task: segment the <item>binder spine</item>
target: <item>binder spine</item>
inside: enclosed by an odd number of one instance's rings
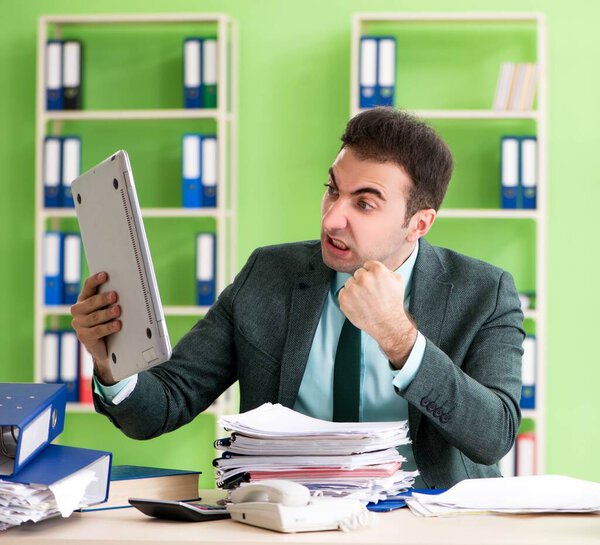
[[[59,331],[49,330],[44,332],[43,340],[42,379],[45,383],[59,383],[59,378],[60,343],[60,335]]]
[[[202,55],[202,79],[201,83],[202,91],[202,108],[217,108],[217,88],[218,66],[218,44],[216,39],[211,38],[203,40]]]
[[[393,106],[394,102],[396,71],[396,42],[395,38],[388,37],[378,38],[377,89],[377,103],[381,106]]]
[[[504,136],[501,141],[501,207],[504,209],[518,209],[519,170],[519,139],[516,137]]]
[[[61,189],[61,175],[62,167],[61,163],[62,151],[62,140],[58,137],[49,136],[45,138],[44,145],[43,171],[44,181],[44,206],[47,208],[55,208],[62,206]]]
[[[77,337],[74,331],[67,330],[60,333],[61,344],[60,353],[60,382],[67,386],[67,402],[77,402],[79,399],[78,377],[79,379],[79,345]]]
[[[201,180],[202,164],[202,158],[201,154],[202,144],[202,135],[190,133],[183,136],[182,143],[182,203],[184,208],[196,208],[202,206]]]
[[[184,41],[184,104],[185,108],[200,108],[204,105],[202,103],[201,82],[202,56],[202,40],[195,38],[189,38]]]
[[[201,199],[202,207],[215,207],[217,206],[218,148],[216,136],[203,136],[201,144],[201,164],[202,162],[201,189],[202,194]]]
[[[63,304],[68,305],[72,305],[76,303],[80,290],[82,266],[81,259],[81,238],[79,234],[74,233],[64,234],[64,271],[63,280],[64,287]]]
[[[521,138],[520,158],[521,156],[520,173],[522,208],[527,209],[536,209],[537,205],[537,139],[533,136]]]
[[[212,233],[198,233],[197,238],[196,270],[197,276],[197,304],[200,306],[209,306],[214,303],[216,287],[215,283],[216,261],[216,236]]]
[[[536,360],[537,356],[536,343],[536,338],[533,336],[527,336],[524,340],[523,345],[524,353],[522,359],[522,385],[520,405],[522,409],[536,409]]]
[[[81,42],[73,40],[68,40],[63,43],[63,73],[62,77],[63,95],[63,108],[66,110],[74,110],[81,109]]]
[[[365,36],[361,38],[360,49],[359,87],[360,89],[360,108],[370,108],[377,105],[376,87],[377,83],[377,38]]]
[[[47,100],[46,106],[47,110],[63,110],[63,104],[62,73],[63,70],[62,63],[62,41],[58,40],[48,40],[46,47],[46,71],[45,75],[46,87],[46,96]]]
[[[61,232],[51,231],[45,233],[44,238],[43,261],[44,266],[45,302],[46,305],[58,305],[62,304],[63,290],[63,281],[62,266],[63,258],[62,254],[63,250],[63,237]]]
[[[74,208],[74,204],[71,185],[74,179],[80,175],[81,153],[81,143],[80,138],[73,136],[67,136],[62,138],[62,166],[61,170],[62,204],[63,207]]]

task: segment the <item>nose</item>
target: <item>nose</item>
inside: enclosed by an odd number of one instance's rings
[[[322,210],[322,227],[329,233],[345,229],[347,225],[347,217],[343,201],[339,198],[334,201],[328,201],[326,196],[323,201]]]

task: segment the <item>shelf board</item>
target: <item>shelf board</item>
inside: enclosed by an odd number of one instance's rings
[[[234,116],[230,113],[219,109],[174,109],[106,110],[69,110],[46,111],[40,116],[44,122],[57,121],[93,121],[98,120],[102,121],[129,120],[174,120],[197,119],[215,119],[224,118],[228,121],[232,121]]]
[[[221,210],[217,208],[176,208],[141,208],[143,218],[207,218],[231,217],[231,211],[225,210]],[[76,217],[75,209],[68,209],[60,208],[52,209],[48,208],[41,211],[41,216],[44,220],[49,219],[72,218]]]
[[[206,14],[196,13],[157,13],[155,14],[116,14],[80,15],[47,15],[40,17],[42,23],[51,24],[133,24],[138,23],[142,24],[151,23],[217,23],[223,21],[231,21],[230,17],[223,13],[210,13]]]
[[[523,219],[538,220],[539,216],[539,212],[535,210],[505,209],[442,209],[438,213],[438,217],[442,218],[465,219]]]
[[[391,21],[396,22],[536,22],[544,19],[544,14],[537,12],[467,12],[462,13],[450,12],[406,12],[402,13],[392,12],[385,12],[373,13],[368,12],[354,14],[353,18],[360,22],[387,22]]]

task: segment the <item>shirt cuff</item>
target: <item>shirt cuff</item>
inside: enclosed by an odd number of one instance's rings
[[[102,385],[97,379],[95,375],[93,377],[94,391],[105,401],[114,405],[117,405],[127,398],[134,389],[137,383],[137,374],[120,381],[111,386]]]
[[[419,370],[424,354],[426,346],[426,339],[418,330],[417,334],[417,338],[407,360],[401,369],[393,372],[393,378],[392,382],[395,387],[396,388],[401,391],[407,388],[411,383]]]

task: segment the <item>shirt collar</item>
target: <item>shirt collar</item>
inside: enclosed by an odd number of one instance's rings
[[[412,252],[402,265],[394,271],[395,274],[399,274],[404,278],[405,284],[405,299],[409,296],[412,288],[412,276],[419,249],[419,243],[417,242]],[[343,287],[345,283],[352,275],[346,273],[336,272],[333,278],[331,289],[337,304],[337,297],[339,290]]]

